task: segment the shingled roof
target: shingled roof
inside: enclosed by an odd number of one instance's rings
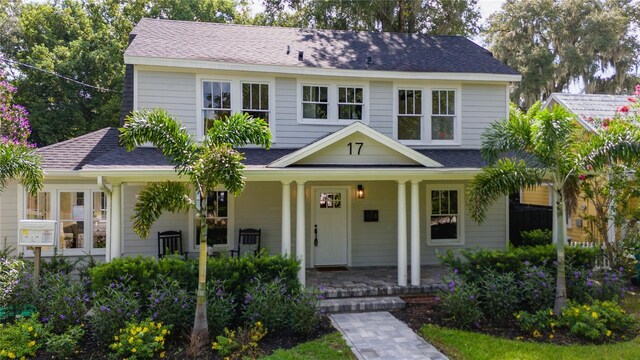
[[[489,51],[461,36],[436,36],[417,34],[344,31],[255,26],[151,19],[142,19],[134,28],[131,35],[135,36],[125,53],[125,57],[140,57],[214,61],[228,63],[287,66],[337,69],[418,72],[475,73],[517,75],[517,72],[494,58]],[[302,61],[298,59],[302,51]]]
[[[114,127],[105,128],[74,138],[44,147],[35,150],[43,157],[43,168],[46,170],[79,170],[85,165],[95,160],[106,153],[118,147],[119,130]]]
[[[629,95],[590,94],[589,94],[552,93],[544,107],[551,107],[555,104],[561,105],[574,114],[576,117],[585,127],[593,129],[591,119],[601,119],[612,118],[616,115],[616,111],[622,106],[630,104],[629,99]]]

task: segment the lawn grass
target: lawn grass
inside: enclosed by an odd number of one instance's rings
[[[338,331],[331,334],[326,335],[318,339],[301,344],[293,348],[285,350],[278,350],[269,356],[262,359],[265,360],[296,360],[300,359],[311,360],[330,360],[339,359],[350,360],[355,359],[355,357]]]
[[[421,330],[421,334],[433,345],[453,360],[539,360],[543,359],[564,360],[638,359],[640,355],[640,338],[625,342],[601,345],[572,345],[564,346],[523,341],[509,340],[472,332],[442,328],[428,323]]]

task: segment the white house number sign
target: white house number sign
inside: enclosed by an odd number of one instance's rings
[[[363,147],[364,143],[362,142],[350,142],[346,145],[349,149],[349,155],[361,155],[361,151]]]

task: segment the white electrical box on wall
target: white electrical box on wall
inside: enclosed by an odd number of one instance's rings
[[[54,244],[56,221],[52,220],[20,220],[18,228],[18,246],[53,246]]]

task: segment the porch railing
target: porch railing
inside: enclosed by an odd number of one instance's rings
[[[570,247],[581,248],[592,248],[597,249],[596,254],[595,262],[594,263],[593,270],[605,270],[603,269],[610,270],[611,268],[611,263],[606,253],[605,245],[599,243],[593,242],[572,242],[568,244]]]

